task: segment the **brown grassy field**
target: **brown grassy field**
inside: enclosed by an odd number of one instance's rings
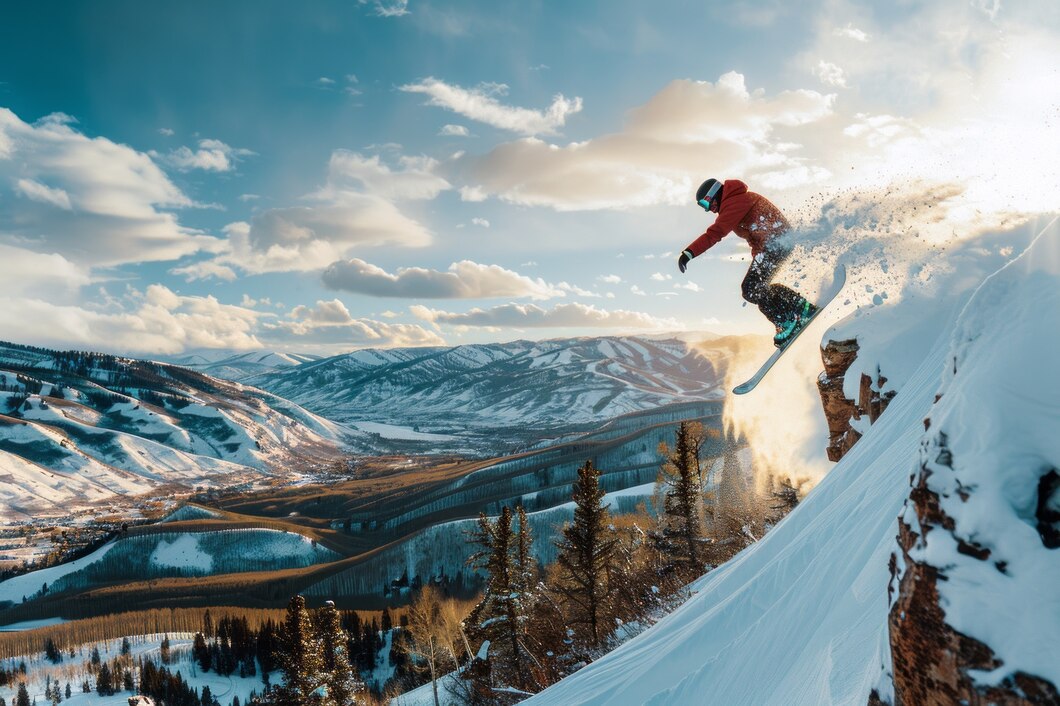
[[[58,595],[48,595],[0,611],[0,624],[60,616],[69,619],[85,618],[122,611],[169,608],[198,609],[216,605],[235,605],[259,609],[282,608],[291,596],[401,544],[432,524],[475,516],[491,503],[508,502],[523,491],[513,491],[513,480],[565,464],[580,464],[587,458],[624,449],[633,439],[639,449],[648,432],[661,433],[682,418],[698,418],[712,426],[720,425],[720,408],[707,416],[681,416],[693,407],[676,406],[666,419],[642,413],[616,432],[500,459],[469,461],[451,458],[418,459],[409,465],[404,458],[375,459],[358,465],[356,478],[329,484],[299,486],[221,497],[202,502],[216,517],[129,527],[129,536],[177,532],[213,532],[222,530],[262,528],[299,533],[340,554],[343,559],[303,568],[227,574],[192,578],[164,578],[99,584]],[[339,608],[383,608],[391,599],[379,596],[334,597]],[[472,473],[500,462],[510,463],[499,471],[466,478]],[[551,492],[569,494],[569,481],[550,481]],[[340,528],[347,520],[357,523],[378,522],[378,526],[365,524],[347,532]],[[463,495],[452,501],[455,481],[467,478],[458,488]],[[402,516],[387,529],[382,522]]]

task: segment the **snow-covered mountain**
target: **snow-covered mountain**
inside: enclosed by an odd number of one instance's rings
[[[168,485],[188,488],[246,483],[334,457],[365,435],[319,417],[270,393],[169,365],[93,354],[63,353],[0,342],[0,508],[7,517],[62,513],[117,495],[135,495]]]
[[[177,356],[162,359],[166,362],[188,368],[210,376],[235,381],[242,381],[250,377],[276,372],[320,359],[318,355],[268,351],[255,351],[206,350],[191,352]]]
[[[1060,230],[1055,219],[1043,229],[1032,224],[1007,232],[938,242],[927,265],[917,252],[859,247],[846,250],[854,276],[822,339],[858,341],[858,356],[844,380],[846,397],[856,401],[865,376],[877,393],[894,393],[887,410],[871,425],[864,415],[852,421],[861,438],[791,513],[763,539],[694,584],[694,596],[673,614],[611,653],[524,703],[533,705],[742,704],[1057,703],[1060,680],[1060,552],[1060,480],[1060,379],[1054,368],[1060,345]],[[730,410],[733,424],[750,435],[751,448],[765,461],[780,446],[788,468],[805,465],[812,452],[790,441],[792,427],[804,435],[803,411],[821,419],[812,384],[822,365],[817,352],[805,345],[781,362],[760,389]],[[822,460],[827,433],[816,421],[816,461]],[[791,405],[779,417],[770,400],[786,391]]]
[[[254,378],[246,381],[294,401],[317,414],[393,438],[409,438],[410,434],[432,433],[436,447],[458,449],[477,445],[497,454],[554,435],[578,430],[625,414],[680,402],[720,399],[726,394],[721,384],[728,358],[718,338],[694,346],[678,339],[651,340],[637,337],[601,337],[470,345],[447,348],[411,348],[357,351]]]

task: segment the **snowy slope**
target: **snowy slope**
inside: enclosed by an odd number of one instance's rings
[[[319,355],[289,353],[272,351],[251,351],[237,352],[228,350],[193,352],[166,359],[167,362],[194,370],[211,376],[234,381],[242,381],[253,376],[276,372],[320,359]]]
[[[116,495],[138,495],[170,483],[189,487],[242,484],[332,458],[349,448],[362,448],[367,435],[319,417],[271,393],[162,364],[105,356],[82,356],[0,343],[0,510],[18,520],[38,513],[63,514]]]
[[[1026,506],[1032,468],[1057,461],[1056,430],[1060,428],[1053,365],[1057,349],[1055,326],[1048,322],[1060,284],[1057,222],[1043,230],[1033,250],[957,316],[999,251],[985,240],[972,240],[958,248],[939,270],[965,257],[952,277],[936,272],[937,298],[908,297],[892,291],[889,304],[863,307],[833,327],[832,335],[859,337],[859,365],[872,371],[881,359],[892,369],[898,394],[883,416],[786,519],[734,560],[698,580],[695,595],[678,610],[632,641],[525,703],[571,706],[578,704],[865,704],[873,687],[889,695],[890,650],[887,631],[889,558],[895,550],[896,520],[909,493],[909,477],[918,467],[925,426],[943,382],[951,377],[954,364],[977,368],[939,402],[949,426],[963,431],[953,440],[976,465],[975,479],[996,489],[985,498],[1010,497],[1013,506],[995,515],[996,508],[958,507],[957,511],[981,535],[994,530],[990,522],[1013,521]],[[984,567],[963,557],[968,573],[948,588],[947,605],[957,606],[957,627],[1002,647],[1002,659],[1054,678],[1060,654],[1055,642],[1057,559],[1030,548],[1034,532],[1022,531],[1025,545],[1007,544],[1023,570],[1010,581],[997,572],[986,581]],[[1019,464],[1024,483],[1014,490],[997,488],[1004,478],[989,479],[1006,464],[1030,455],[1036,462]],[[784,385],[810,385],[813,379],[794,378],[800,362],[791,360]],[[1044,260],[1050,265],[1025,278],[1026,263]],[[991,455],[982,458],[983,436],[996,442]],[[956,551],[930,557],[937,562],[958,561]],[[1026,243],[1028,230],[1007,235],[1012,243]],[[1040,608],[1011,621],[1029,600]],[[1012,343],[1020,344],[1020,355],[1012,356]],[[970,273],[980,278],[958,286]],[[938,325],[923,327],[922,318]]]
[[[429,440],[436,449],[462,449],[474,442],[496,454],[578,426],[595,425],[621,415],[674,403],[723,398],[724,354],[708,359],[686,342],[675,339],[652,340],[633,337],[602,337],[427,348],[357,351],[248,380],[314,412],[351,425],[360,422],[390,424],[381,431],[389,439]],[[421,433],[442,435],[433,437],[416,437]]]

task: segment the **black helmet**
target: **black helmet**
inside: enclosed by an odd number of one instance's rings
[[[701,184],[697,191],[696,198],[697,203],[704,200],[711,201],[721,198],[722,183],[711,177]]]

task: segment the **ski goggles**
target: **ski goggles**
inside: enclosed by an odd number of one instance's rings
[[[715,182],[710,188],[706,194],[704,199],[700,199],[698,202],[704,209],[709,211],[711,208],[712,202],[721,189],[723,185],[721,182]]]

